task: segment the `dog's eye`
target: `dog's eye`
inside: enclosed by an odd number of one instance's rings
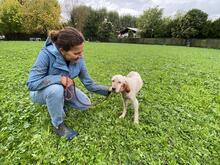
[[[111,81],[114,82],[114,80]]]
[[[120,80],[118,83],[121,84]]]

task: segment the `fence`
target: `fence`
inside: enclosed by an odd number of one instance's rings
[[[117,42],[122,43],[130,43],[147,44],[151,44],[168,45],[172,45],[185,46],[198,47],[211,48],[215,48],[220,49],[220,39],[187,39],[169,38],[120,38],[122,39],[117,39],[116,43]]]
[[[5,38],[3,39],[8,40],[30,40],[34,41],[41,40],[45,40],[47,36],[47,34],[33,33],[34,34],[19,33],[11,33],[13,34],[7,33],[9,34],[5,34]]]
[[[211,48],[215,48],[220,49],[220,39],[192,39],[191,46],[196,47],[200,47]]]

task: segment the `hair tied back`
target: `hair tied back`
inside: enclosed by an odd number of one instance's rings
[[[59,34],[59,31],[57,31],[53,30],[49,32],[49,36],[53,42],[56,42],[57,39]]]

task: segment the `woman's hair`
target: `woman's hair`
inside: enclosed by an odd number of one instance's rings
[[[62,48],[66,51],[69,51],[72,47],[77,46],[83,43],[84,41],[84,39],[83,34],[76,29],[72,27],[66,27],[62,29],[57,31],[51,31],[49,34],[49,36],[51,39],[55,44],[58,48]]]

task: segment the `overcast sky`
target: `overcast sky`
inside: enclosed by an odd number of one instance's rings
[[[99,9],[105,7],[109,11],[116,11],[121,15],[129,14],[131,15],[138,16],[144,13],[143,12],[143,11],[150,7],[152,7],[159,6],[159,7],[164,9],[164,15],[167,16],[173,16],[175,15],[177,11],[187,11],[193,8],[197,8],[200,9],[209,14],[209,18],[212,19],[220,18],[220,0],[59,0],[62,7],[62,13],[63,17],[67,17],[66,16],[71,7],[75,4],[81,4],[85,5],[90,6],[95,9]]]

